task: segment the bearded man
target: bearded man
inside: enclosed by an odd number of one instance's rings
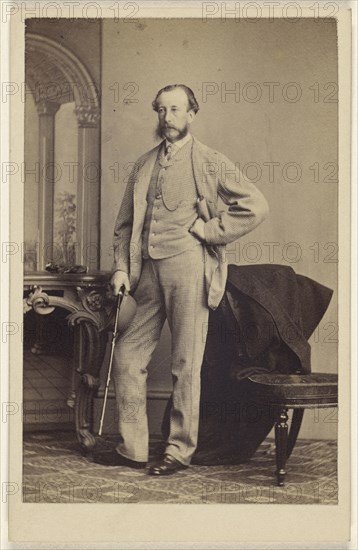
[[[149,467],[148,474],[159,476],[173,474],[188,467],[197,444],[199,416],[200,386],[200,374],[206,339],[209,308],[217,308],[224,294],[227,272],[225,246],[251,231],[266,217],[268,209],[266,200],[254,185],[244,180],[237,167],[223,155],[202,144],[188,131],[199,109],[198,103],[191,89],[179,83],[161,88],[152,104],[158,116],[157,135],[164,140],[137,160],[131,173],[115,225],[114,236],[114,263],[111,284],[115,295],[124,285],[126,292],[131,291],[138,305],[133,321],[117,341],[114,354],[113,373],[119,422],[119,443],[111,452],[99,453],[95,458],[96,462],[108,465],[143,468],[147,466],[149,437],[146,408],[147,368],[159,338],[164,323],[167,318],[172,337],[171,370],[173,382],[173,402],[170,417],[170,431],[163,458]],[[224,210],[217,209],[219,196],[224,206]]]

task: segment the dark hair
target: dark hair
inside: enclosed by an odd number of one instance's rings
[[[155,111],[158,111],[158,99],[163,92],[169,92],[178,88],[183,90],[186,94],[188,99],[189,110],[193,110],[195,114],[199,111],[199,105],[196,99],[192,90],[187,86],[183,84],[171,84],[173,85],[168,85],[163,88],[159,90],[153,102],[152,101],[152,106]]]

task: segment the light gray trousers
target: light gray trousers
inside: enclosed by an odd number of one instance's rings
[[[158,341],[166,318],[172,334],[171,367],[173,386],[173,405],[170,418],[170,433],[165,451],[184,464],[188,465],[197,445],[199,414],[200,388],[200,372],[205,346],[209,311],[204,280],[204,247],[200,244],[192,249],[170,258],[155,260],[149,259],[143,260],[142,273],[134,294],[137,304],[137,310],[132,323],[119,338],[116,344],[114,354],[113,371],[119,422],[119,442],[116,450],[122,455],[135,461],[147,461],[149,436],[146,407],[147,377],[147,368]]]

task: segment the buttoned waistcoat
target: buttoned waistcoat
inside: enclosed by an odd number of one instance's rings
[[[231,243],[252,230],[266,218],[268,211],[267,201],[259,190],[250,182],[244,179],[238,167],[224,155],[206,146],[193,136],[192,157],[193,172],[199,200],[198,216],[204,218],[205,242],[205,277],[209,307],[215,309],[219,304],[224,293],[227,276],[227,261],[225,255],[225,245]],[[152,173],[161,143],[139,158],[132,169],[115,224],[113,243],[114,249],[113,270],[122,270],[128,273],[132,290],[136,287],[141,274],[142,262],[142,234],[147,206],[147,193]],[[220,196],[225,208],[220,211],[217,204]]]
[[[190,233],[189,229],[197,217],[197,209],[196,205],[197,195],[192,166],[192,140],[190,140],[168,161],[164,155],[164,148],[160,150],[152,173],[147,195],[148,206],[146,212],[142,235],[142,254],[143,258],[163,259],[179,254],[196,246],[200,245],[200,240]]]

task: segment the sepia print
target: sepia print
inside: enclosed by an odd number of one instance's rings
[[[129,511],[141,505],[164,505],[169,514],[175,504],[190,514],[199,505],[220,518],[223,510],[264,514],[267,504],[277,519],[283,513],[309,514],[314,509],[339,511],[346,486],[338,480],[338,456],[341,419],[338,298],[345,276],[339,277],[340,240],[339,209],[343,170],[340,166],[339,3],[306,11],[297,3],[284,3],[262,15],[258,4],[202,2],[193,16],[190,9],[172,15],[143,12],[137,2],[120,3],[102,9],[93,2],[70,13],[49,11],[23,14],[24,78],[17,91],[23,104],[23,158],[16,177],[22,182],[23,235],[19,249],[23,269],[22,382],[22,478],[17,497],[23,508],[44,504],[50,515],[57,505],[93,506],[101,514],[111,504]],[[135,541],[135,519],[130,536],[122,540]],[[16,407],[8,405],[8,416],[16,417]],[[167,528],[159,521],[158,540]],[[84,530],[75,540],[89,541]],[[18,252],[9,245],[8,257]]]

